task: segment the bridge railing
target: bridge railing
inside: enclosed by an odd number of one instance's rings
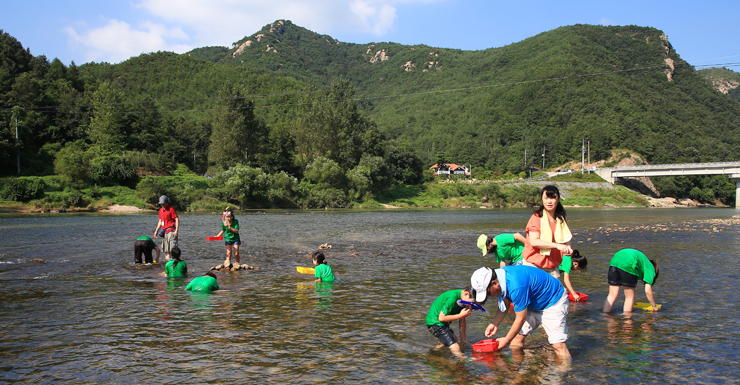
[[[692,169],[711,168],[735,168],[740,167],[740,160],[735,162],[720,162],[698,163],[665,164],[653,165],[626,166],[622,166],[605,168],[599,168],[599,170],[612,170],[616,171],[621,170],[633,170],[656,169],[665,169],[688,168]]]

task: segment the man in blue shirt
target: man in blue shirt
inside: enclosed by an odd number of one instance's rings
[[[518,265],[495,269],[483,267],[475,271],[471,277],[471,285],[474,292],[474,298],[477,303],[484,303],[489,295],[497,299],[499,309],[485,332],[486,337],[493,337],[498,330],[498,326],[504,318],[508,307],[513,303],[516,318],[506,336],[497,339],[500,350],[510,344],[512,348],[522,348],[526,337],[540,325],[542,325],[557,355],[564,357],[571,357],[565,342],[568,339],[566,317],[568,313],[568,301],[567,294],[559,280],[543,270],[530,266]]]

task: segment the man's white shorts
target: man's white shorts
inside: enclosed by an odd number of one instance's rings
[[[527,336],[541,324],[548,336],[549,343],[552,344],[564,342],[568,340],[566,317],[569,311],[569,302],[566,290],[561,297],[554,305],[540,311],[536,311],[528,310],[526,321],[518,333]]]

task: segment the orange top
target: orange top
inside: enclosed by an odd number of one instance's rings
[[[526,231],[527,235],[522,253],[522,258],[540,268],[549,269],[556,268],[562,263],[562,256],[561,251],[555,248],[551,249],[549,256],[540,254],[540,249],[532,246],[530,242],[530,232],[536,232],[540,233],[540,225],[541,217],[534,213],[530,218],[526,226]],[[550,220],[550,226],[553,230],[556,225],[556,220]],[[554,231],[551,239],[544,241],[555,242],[554,235]]]

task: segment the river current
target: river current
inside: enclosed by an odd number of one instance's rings
[[[191,278],[172,281],[161,276],[163,264],[146,267],[134,267],[133,246],[136,237],[152,234],[157,222],[156,214],[66,214],[0,215],[0,383],[297,383],[575,383],[735,383],[739,377],[740,327],[737,317],[740,241],[739,209],[602,209],[568,208],[567,213],[575,248],[589,259],[587,270],[574,271],[570,278],[576,290],[590,295],[586,303],[571,303],[568,318],[571,363],[555,360],[541,328],[526,340],[525,350],[478,354],[465,347],[466,359],[457,359],[446,349],[435,349],[436,339],[428,333],[423,320],[433,300],[444,291],[467,286],[472,272],[480,266],[496,266],[491,256],[482,257],[474,242],[480,233],[523,232],[532,209],[476,210],[295,211],[236,213],[241,225],[242,261],[261,270],[216,273],[222,291],[211,294],[190,293],[183,289],[189,280],[224,261],[224,242],[205,242],[220,230],[220,214],[181,214],[180,244]],[[600,312],[608,290],[606,274],[612,253],[626,247],[639,249],[658,262],[662,274],[654,289],[656,301],[664,306],[659,313],[637,311],[630,317]],[[325,253],[340,281],[315,285],[310,275],[299,274],[295,267],[313,265],[306,255],[325,242],[333,247]],[[468,318],[467,335],[471,342],[479,341],[490,318],[477,312]],[[513,319],[512,314],[502,323],[498,337],[507,331]],[[637,301],[647,302],[641,282],[637,289]],[[622,294],[614,307],[621,310]]]

